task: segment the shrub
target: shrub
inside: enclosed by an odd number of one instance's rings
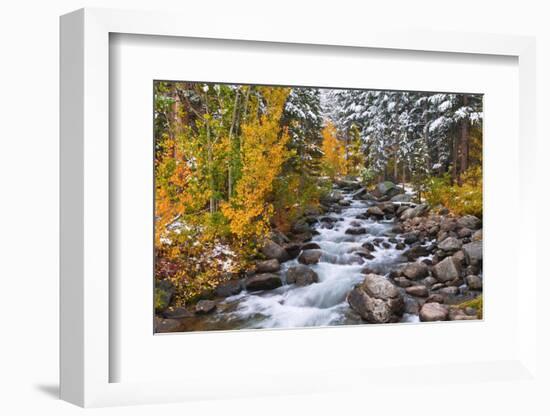
[[[463,182],[461,186],[457,184],[451,185],[450,175],[448,173],[440,177],[428,178],[426,185],[426,201],[433,206],[442,205],[449,209],[453,213],[457,215],[464,215],[469,214],[481,217],[483,209],[482,196],[482,175],[480,166],[474,166],[466,171],[463,175]]]

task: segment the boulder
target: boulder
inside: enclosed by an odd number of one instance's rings
[[[242,281],[238,280],[232,280],[222,283],[214,290],[215,296],[222,297],[226,297],[233,296],[241,292],[243,288]]]
[[[302,250],[306,250],[321,249],[321,248],[317,243],[313,242],[311,242],[304,244],[301,248]]]
[[[430,253],[428,249],[429,248],[419,245],[412,247],[404,253],[405,257],[410,261],[414,261],[416,259],[420,257],[426,256],[430,254]]]
[[[293,259],[297,258],[301,251],[301,245],[299,244],[290,243],[285,245],[284,248],[286,251],[289,257],[289,259]]]
[[[359,235],[366,234],[366,228],[362,227],[357,227],[355,228],[350,228],[345,231],[345,234],[352,235]]]
[[[313,283],[318,282],[318,277],[317,273],[310,268],[304,265],[298,265],[288,268],[286,275],[286,279],[288,284],[295,284],[298,286],[305,286]]]
[[[483,236],[482,235],[482,229],[479,229],[473,234],[471,238],[473,242],[480,241],[482,241]]]
[[[195,306],[195,313],[198,314],[206,314],[210,313],[214,311],[216,307],[216,302],[215,302],[211,300],[200,300]]]
[[[461,241],[456,238],[452,237],[447,237],[447,238],[439,243],[438,244],[438,248],[446,252],[453,252],[457,251],[461,249],[462,245]]]
[[[471,215],[465,215],[457,220],[457,224],[459,227],[468,228],[472,230],[476,230],[481,228],[481,220],[475,216]]]
[[[172,332],[181,331],[185,330],[181,320],[175,319],[162,319],[158,317],[155,317],[154,324],[154,332],[159,333]]]
[[[356,190],[360,188],[361,188],[361,183],[351,179],[345,179],[335,178],[334,180],[334,184],[340,188],[350,190]]]
[[[375,251],[375,247],[373,243],[369,242],[366,242],[362,244],[362,247],[370,251],[370,252]]]
[[[390,181],[383,181],[385,182],[381,182],[378,184],[376,186],[375,192],[379,195],[381,196],[386,195],[391,191],[393,190],[397,190],[397,187],[394,183]]]
[[[423,263],[417,262],[413,262],[415,263],[410,263],[405,266],[402,271],[403,275],[412,280],[417,280],[422,279],[428,276],[429,270],[428,266]]]
[[[433,267],[433,272],[438,281],[443,283],[457,279],[460,277],[460,268],[456,261],[454,261],[452,257],[447,257],[441,261],[434,266]]]
[[[308,265],[309,264],[314,264],[318,263],[320,259],[322,254],[322,250],[308,250],[304,251],[299,255],[298,260],[300,263]]]
[[[467,286],[472,290],[481,290],[482,288],[482,280],[479,276],[475,275],[469,275],[465,278]]]
[[[461,228],[456,231],[457,235],[459,238],[463,238],[470,237],[472,234],[472,230],[471,230],[467,228]]]
[[[334,190],[321,197],[320,201],[323,203],[329,203],[327,204],[334,203],[338,203],[342,198],[343,200],[343,196],[341,192],[337,190]]]
[[[407,209],[401,213],[400,218],[402,220],[412,219],[423,215],[427,212],[429,208],[428,205],[424,204],[420,204],[416,206],[417,207]]]
[[[449,287],[444,287],[440,289],[439,288],[439,293],[443,295],[454,296],[456,296],[457,295],[459,291],[458,287],[454,286],[447,286]]]
[[[368,274],[362,284],[355,287],[348,295],[347,300],[351,307],[366,321],[372,323],[386,323],[399,321],[404,311],[404,300],[398,288],[383,276],[372,274]]]
[[[280,264],[278,260],[276,259],[269,259],[271,260],[266,260],[257,262],[256,265],[256,272],[259,273],[267,273],[276,272],[280,270]]]
[[[277,274],[269,273],[261,273],[248,278],[245,281],[245,285],[246,289],[250,291],[261,290],[271,290],[282,286],[282,282],[280,278]]]
[[[311,229],[309,224],[308,223],[304,218],[293,223],[291,227],[291,232],[294,234],[301,234],[305,233],[310,232]]]
[[[267,239],[264,244],[261,250],[262,254],[268,259],[276,259],[280,262],[283,262],[289,260],[289,256],[285,249],[278,244],[271,240]]]
[[[383,217],[384,215],[384,213],[380,207],[376,206],[372,206],[367,209],[366,213],[368,216]]]
[[[442,295],[437,293],[432,293],[434,294],[430,294],[426,300],[426,303],[444,303],[445,299],[446,298]]]
[[[395,202],[411,202],[413,198],[413,195],[409,194],[401,193],[394,196],[390,199],[390,201]]]
[[[480,266],[482,262],[482,256],[483,252],[482,241],[474,241],[463,246],[462,249],[464,252],[466,263],[473,266]]]
[[[414,283],[410,281],[410,280],[403,276],[399,276],[395,278],[394,279],[395,284],[399,286],[399,287],[406,288],[412,286]]]
[[[428,289],[426,286],[422,285],[416,285],[408,287],[405,290],[408,295],[419,297],[427,297],[429,293]]]
[[[419,237],[419,232],[417,231],[412,231],[414,232],[410,232],[403,234],[402,239],[403,237],[404,243],[405,243],[410,245],[418,241]]]
[[[448,320],[449,310],[447,306],[440,303],[431,302],[429,303],[424,303],[420,310],[420,319],[422,322],[443,321]]]

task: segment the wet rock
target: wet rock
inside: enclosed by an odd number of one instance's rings
[[[451,237],[447,237],[447,238],[438,244],[438,248],[446,252],[454,252],[460,250],[462,246],[462,244],[458,239]]]
[[[291,244],[293,243],[283,246],[286,251],[289,257],[289,259],[293,259],[297,258],[301,251],[301,245],[299,244]]]
[[[262,274],[258,274],[246,279],[245,284],[246,289],[250,291],[261,290],[271,290],[282,286],[282,282],[280,277],[276,274],[270,273],[264,273]]]
[[[428,289],[426,286],[420,285],[414,285],[416,286],[411,286],[406,288],[405,290],[407,294],[418,297],[427,297],[429,293]]]
[[[447,306],[440,303],[430,302],[432,303],[426,303],[421,307],[419,316],[421,321],[423,322],[444,321],[448,319],[449,310]]]
[[[280,264],[278,260],[276,259],[269,259],[271,260],[266,260],[257,262],[256,265],[256,272],[259,273],[265,273],[276,272],[280,270]]]
[[[415,315],[419,314],[420,307],[419,303],[416,299],[411,296],[404,296],[404,313]]]
[[[465,215],[457,220],[457,224],[459,227],[468,228],[472,230],[476,230],[481,228],[481,220],[478,218],[472,215]]]
[[[321,222],[331,223],[335,223],[339,220],[337,218],[333,217],[325,216],[320,219]]]
[[[298,260],[300,263],[308,265],[309,264],[314,264],[318,263],[320,259],[322,254],[322,250],[308,250],[304,251],[299,255]]]
[[[368,274],[361,285],[356,286],[348,295],[347,300],[351,307],[366,321],[372,323],[386,323],[399,321],[404,311],[404,300],[398,289],[388,280],[382,276],[372,274]]]
[[[415,232],[411,232],[404,234],[402,236],[405,243],[410,245],[418,241],[419,237],[419,232],[417,231],[413,231]]]
[[[211,300],[200,300],[195,306],[195,313],[198,314],[207,314],[213,312],[216,308],[216,302],[215,302]]]
[[[288,268],[286,275],[286,279],[288,284],[295,284],[298,286],[305,286],[313,283],[318,282],[318,277],[317,273],[310,268],[304,265],[298,265]]]
[[[365,249],[361,248],[359,249],[354,249],[353,254],[354,254],[363,258],[370,260],[374,259],[375,257],[371,252]]]
[[[241,292],[243,288],[242,281],[238,280],[231,280],[226,282],[219,285],[215,290],[215,295],[219,297],[226,297],[233,296]]]
[[[311,242],[304,244],[301,248],[302,250],[306,250],[321,249],[321,248],[317,243],[313,242]]]
[[[451,281],[460,277],[460,269],[456,262],[451,257],[447,257],[441,261],[434,266],[433,267],[433,272],[438,281],[444,283],[448,281]]]
[[[178,308],[169,309],[164,311],[163,314],[164,318],[171,319],[178,319],[189,318],[194,316],[194,313],[183,307],[176,307]]]
[[[276,229],[272,231],[270,235],[270,239],[277,244],[281,245],[281,246],[287,243],[290,241],[288,237],[284,234],[278,230],[276,230]]]
[[[355,228],[350,228],[345,231],[345,234],[352,235],[359,235],[366,234],[366,228],[362,227],[357,227]]]
[[[398,250],[404,250],[406,247],[405,243],[401,242],[398,242],[395,247]]]
[[[320,221],[316,218],[318,217],[311,216],[307,216],[302,219],[307,223],[307,224],[311,226],[311,225],[315,224]]]
[[[482,280],[479,276],[475,275],[469,275],[465,278],[467,286],[472,290],[481,290],[482,288]]]
[[[414,262],[415,263],[410,263],[405,266],[402,271],[403,275],[412,280],[417,280],[422,279],[428,276],[429,270],[428,266],[422,263]]]
[[[429,276],[422,280],[422,282],[423,284],[429,287],[437,283],[437,279],[432,276]]]
[[[375,247],[373,243],[369,242],[366,242],[362,244],[362,247],[372,252],[373,251],[375,251]]]
[[[262,254],[268,259],[276,259],[280,262],[283,262],[289,260],[289,256],[285,249],[278,244],[271,240],[267,239],[264,244],[261,250]]]
[[[388,242],[382,242],[381,244],[383,248],[387,249],[391,248],[391,244]]]
[[[361,188],[361,183],[354,180],[348,179],[335,178],[334,180],[334,184],[340,188],[348,190],[356,190],[360,188]]]
[[[351,201],[343,199],[338,202],[338,203],[340,206],[349,207],[351,205]]]
[[[469,244],[465,244],[462,248],[464,252],[466,261],[468,265],[479,266],[482,262],[482,241],[475,241]]]
[[[431,288],[431,290],[435,291],[440,289],[446,286],[444,285],[446,284],[441,283],[438,283],[434,284]]]
[[[379,196],[387,195],[392,192],[392,190],[400,192],[399,191],[396,185],[390,181],[385,181],[378,184],[377,184],[375,189],[375,193]]]

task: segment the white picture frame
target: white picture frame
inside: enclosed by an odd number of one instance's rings
[[[524,284],[533,289],[541,277],[537,270],[532,251],[522,242],[536,241],[536,218],[527,206],[534,202],[534,183],[528,180],[536,168],[535,39],[528,37],[466,33],[446,33],[394,28],[350,28],[330,34],[321,29],[304,31],[288,26],[283,32],[271,22],[251,26],[245,35],[235,33],[231,25],[222,19],[207,27],[195,20],[171,13],[127,11],[100,9],[83,9],[61,17],[61,356],[61,398],[82,407],[163,402],[213,398],[340,391],[368,386],[371,392],[396,379],[412,390],[443,382],[442,371],[453,372],[453,382],[490,383],[506,382],[513,388],[542,388],[542,377],[537,371],[537,320],[522,317],[536,315],[536,290],[517,290],[517,343],[509,357],[492,361],[470,362],[442,361],[436,365],[419,363],[413,366],[377,368],[375,360],[366,368],[321,369],[318,373],[265,373],[261,379],[247,380],[242,377],[224,388],[206,377],[166,382],[112,382],[110,367],[117,357],[110,348],[110,311],[114,308],[109,279],[111,263],[109,248],[110,209],[109,200],[111,161],[109,155],[109,36],[114,33],[259,42],[276,42],[282,44],[320,45],[391,50],[426,51],[444,54],[502,55],[517,58],[519,70],[519,188],[517,192],[520,212],[517,259],[522,264]],[[498,389],[482,389],[490,397],[498,398]]]

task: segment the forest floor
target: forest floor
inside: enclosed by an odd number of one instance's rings
[[[370,193],[356,180],[334,180],[333,191],[322,200],[320,207],[307,210],[286,235],[275,229],[261,251],[265,259],[257,261],[254,271],[243,277],[221,284],[208,299],[201,299],[192,307],[170,308],[155,316],[155,332],[169,332],[346,325],[383,323],[480,319],[482,315],[482,221],[474,216],[456,217],[443,208],[431,208],[424,203],[415,204],[409,187],[404,190],[390,182],[382,182]]]

